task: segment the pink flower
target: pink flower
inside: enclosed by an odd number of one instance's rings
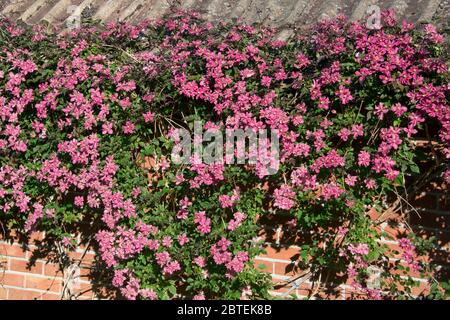
[[[211,230],[211,221],[210,219],[206,217],[206,215],[204,211],[202,211],[195,213],[194,220],[194,221],[197,225],[197,230],[202,234],[206,234],[210,232]]]
[[[179,201],[181,202],[179,203],[182,208],[185,209],[192,205],[192,203],[189,199],[188,197],[185,197]]]
[[[226,264],[226,266],[228,270],[231,274],[241,272],[244,268],[245,262],[249,261],[248,260],[248,253],[243,251],[238,251],[240,252],[237,252],[234,258]]]
[[[354,138],[356,139],[356,138],[364,136],[363,125],[361,124],[355,124],[357,125],[353,125],[351,129],[351,132]]]
[[[206,266],[206,259],[204,257],[199,256],[195,258],[194,259],[194,263],[200,267],[202,268]]]
[[[392,110],[396,116],[397,115],[399,117],[408,110],[407,109],[407,108],[399,103],[395,103],[391,108],[391,112]]]
[[[321,168],[334,168],[341,167],[345,166],[345,159],[344,157],[339,155],[340,154],[334,149],[330,151],[327,154],[316,159],[312,165],[311,164],[310,168],[317,173],[319,173]]]
[[[299,69],[300,69],[310,64],[310,61],[307,56],[303,53],[299,53],[296,58],[296,64],[294,66]]]
[[[335,199],[339,198],[342,193],[344,193],[344,190],[337,185],[333,183],[328,183],[323,186],[321,194],[324,200],[330,200],[328,199],[333,198]]]
[[[116,89],[118,91],[122,91],[129,92],[135,90],[136,88],[135,82],[132,79],[131,81],[125,82],[124,82],[117,84]]]
[[[159,264],[157,265],[163,266],[167,264],[171,259],[170,255],[167,251],[163,251],[155,254],[156,262]]]
[[[113,132],[113,124],[109,122],[108,123],[104,123],[102,126],[102,134],[106,135],[108,134],[112,134]]]
[[[247,297],[251,296],[252,292],[251,287],[249,286],[245,287],[247,288],[242,289],[240,300],[249,300],[249,298]]]
[[[164,238],[163,236],[162,245],[169,248],[172,246],[172,238],[169,236],[165,236]]]
[[[177,238],[180,245],[182,246],[190,241],[189,240],[189,239],[185,233],[182,234],[177,237]]]
[[[123,132],[126,134],[131,134],[133,133],[135,129],[135,125],[130,121],[127,121],[123,127]]]
[[[350,186],[354,186],[357,180],[357,176],[347,175],[347,177],[345,179],[345,183]]]
[[[154,99],[155,95],[153,94],[147,94],[143,96],[143,100],[148,103],[151,103]]]
[[[188,211],[186,209],[182,209],[177,212],[177,216],[176,217],[181,220],[183,220],[187,218],[188,216]]]
[[[139,292],[142,297],[145,298],[152,300],[157,300],[158,298],[157,294],[154,290],[150,289],[141,289]]]
[[[355,246],[356,245],[351,244],[348,246],[348,250],[354,255],[366,256],[369,252],[369,248],[367,244],[362,243]]]
[[[51,208],[49,208],[45,210],[45,212],[48,217],[53,218],[55,215],[55,209]],[[1,199],[1,194],[0,197]]]
[[[71,239],[67,237],[64,237],[61,242],[62,243],[64,247],[69,247],[71,243]]]
[[[141,189],[139,187],[135,187],[132,192],[131,194],[133,198],[137,198],[141,193]]]
[[[74,199],[74,204],[79,207],[83,207],[84,205],[84,200],[83,196],[76,196]]]
[[[375,189],[377,185],[375,181],[372,179],[365,179],[364,182],[367,188],[370,189]]]
[[[127,269],[118,269],[114,271],[114,274],[112,282],[113,285],[119,288],[123,286],[127,278],[128,273],[129,275],[129,270]]]
[[[338,135],[343,141],[347,141],[351,133],[351,131],[350,130],[346,128],[342,128],[338,133]]]
[[[288,210],[292,208],[295,204],[295,201],[294,201],[296,194],[291,188],[290,186],[283,184],[282,186],[274,191],[274,197],[275,199],[274,206],[279,208],[281,209]]]
[[[424,28],[426,33],[429,37],[432,42],[438,44],[443,42],[444,40],[444,36],[438,33],[435,26],[431,24],[427,24]]]
[[[179,174],[181,175],[176,175],[175,178],[175,184],[178,185],[182,184],[185,180],[184,176],[182,175],[184,174]]]
[[[388,108],[382,103],[378,103],[375,108],[375,112],[374,112],[377,117],[381,120],[383,120],[384,116],[388,111]]]
[[[358,156],[358,165],[366,167],[370,165],[370,153],[369,153],[366,151],[361,151]]]
[[[150,112],[143,113],[144,120],[146,123],[153,122],[154,118],[154,113],[153,113],[149,111]]]
[[[345,236],[349,230],[348,228],[340,226],[338,229],[337,234],[341,236]]]
[[[261,84],[266,87],[269,88],[271,84],[272,78],[268,76],[263,76],[261,80]]]
[[[157,164],[157,168],[161,170],[161,171],[165,171],[170,167],[170,163],[168,162],[166,158],[162,158],[160,162]]]
[[[202,293],[195,295],[193,298],[193,300],[204,300],[206,299],[204,293]]]
[[[222,208],[226,208],[234,206],[233,205],[233,201],[232,201],[230,196],[226,195],[220,195],[219,197],[219,201]]]
[[[234,212],[234,219],[230,220],[229,224],[228,225],[228,230],[232,231],[234,230],[241,225],[242,221],[246,218],[246,215],[244,213],[240,212],[236,212],[235,214]]]
[[[342,104],[346,104],[353,99],[352,94],[351,96],[350,90],[342,85],[340,85],[338,90],[335,92],[336,94],[340,99]]]
[[[316,177],[315,175],[311,175],[308,170],[305,166],[304,166],[297,168],[292,172],[291,176],[292,184],[296,186],[302,187],[303,190],[310,190],[315,188],[316,186]]]
[[[177,271],[181,270],[181,266],[180,266],[179,262],[175,261],[171,261],[163,268],[163,272],[168,275],[171,275]]]
[[[242,79],[244,79],[252,77],[255,73],[254,71],[247,68],[242,70],[241,69],[240,74]]]
[[[329,109],[329,105],[330,101],[328,97],[321,96],[319,99],[318,108],[325,110],[327,110]]]
[[[213,257],[214,262],[219,265],[228,263],[231,259],[231,252],[228,251],[228,247],[232,244],[231,243],[230,241],[223,237],[218,242],[211,247],[210,252]]]

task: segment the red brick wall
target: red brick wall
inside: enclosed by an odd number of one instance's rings
[[[79,272],[72,273],[68,270],[60,270],[58,264],[53,261],[52,257],[32,258],[37,247],[36,242],[42,239],[43,234],[34,234],[29,243],[23,243],[13,236],[12,240],[0,239],[0,299],[60,299],[64,298],[79,299],[95,299],[104,296],[99,294],[103,290],[92,290],[92,286],[98,284],[91,272],[95,252],[81,248],[68,254],[79,268]],[[449,267],[448,255],[450,248],[450,232],[449,228],[450,210],[450,194],[443,186],[433,183],[425,189],[423,193],[417,197],[414,203],[420,213],[421,219],[413,212],[406,221],[424,237],[436,236],[440,245],[430,255],[429,259],[435,263],[441,266],[440,276],[448,279]],[[262,270],[271,274],[274,283],[279,283],[287,280],[301,272],[292,261],[297,260],[300,252],[299,247],[294,245],[299,239],[284,227],[283,219],[275,220],[265,219],[265,226],[261,231],[259,236],[266,240],[267,254],[259,256],[255,259],[255,267],[266,266]],[[317,291],[317,284],[307,279],[297,288],[289,284],[274,290],[272,294],[278,296],[286,296],[293,294],[300,298],[306,298],[314,291],[320,298],[333,299],[350,299],[359,297],[348,284],[342,284],[334,288],[322,289]],[[404,230],[403,225],[393,226],[383,223],[380,229],[395,237]],[[429,287],[425,280],[418,279],[421,283],[420,287],[414,290],[414,294],[418,294]],[[395,247],[397,241],[384,239],[381,235],[379,241]]]
[[[72,259],[74,268],[71,269],[61,270],[58,263],[55,261],[53,256],[49,256],[40,258],[34,255],[37,248],[37,242],[43,239],[43,234],[36,233],[31,236],[29,243],[23,243],[13,235],[12,239],[5,240],[0,238],[0,299],[19,300],[28,300],[32,299],[43,300],[50,300],[61,299],[64,297],[74,299],[91,299],[95,298],[93,293],[90,279],[91,267],[94,260],[95,253],[81,248],[74,252],[69,252],[68,256]]]

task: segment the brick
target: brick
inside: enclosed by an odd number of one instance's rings
[[[400,259],[403,251],[400,247],[397,242],[392,242],[380,241],[380,244],[388,247],[389,250],[391,250],[391,252],[389,256],[394,259]]]
[[[433,244],[437,245],[437,247],[445,248],[449,245],[448,240],[449,242],[449,236],[450,234],[448,232],[437,229],[426,229],[422,228],[420,229],[414,229],[417,230],[415,233],[419,238],[426,240],[431,240],[432,237],[433,243]]]
[[[297,293],[297,289],[289,290],[292,288],[289,284],[288,286],[280,287],[276,289],[273,289],[272,292],[279,294],[278,297],[283,297],[287,299],[293,294],[296,295]],[[275,282],[274,285],[276,284]]]
[[[291,263],[275,262],[274,265],[274,273],[280,275],[292,276],[296,274],[300,271],[298,267],[295,263]]]
[[[369,299],[367,295],[361,292],[350,287],[346,287],[345,290],[345,299],[348,300],[365,300]]]
[[[448,251],[438,248],[431,251],[428,256],[427,262],[429,262],[437,264],[450,266],[450,260]]]
[[[426,211],[422,211],[424,212],[419,212],[420,216],[416,213],[412,212],[410,216],[409,222],[411,225],[415,225],[429,228],[433,228],[447,230],[450,225],[450,215],[443,214],[439,214],[434,212]]]
[[[436,195],[427,193],[424,192],[416,196],[414,200],[411,201],[411,203],[414,207],[418,208],[431,209],[436,209],[438,204]]]
[[[44,271],[43,274],[47,276],[55,276],[62,277],[63,275],[63,274],[58,264],[50,263],[45,263],[43,266]]]
[[[86,254],[78,252],[69,252],[69,257],[77,261],[83,260],[81,261],[86,264],[92,264],[94,261],[95,257],[96,256],[92,253],[87,252]]]
[[[414,295],[412,296],[427,295],[430,291],[430,286],[427,282],[421,281],[419,282],[415,282],[417,283],[417,287],[415,287],[411,288],[411,292],[408,294]],[[404,286],[403,286],[399,284],[397,286],[398,290],[403,291],[404,291]],[[390,281],[385,281],[388,282]]]
[[[8,258],[3,256],[0,256],[0,271],[1,271],[8,268]]]
[[[44,233],[40,232],[32,232],[30,235],[29,239],[29,243],[32,244],[38,243],[43,240],[45,236]]]
[[[258,233],[258,237],[259,237],[265,242],[271,243],[275,244],[277,240],[277,231],[271,228],[267,227],[266,228],[262,228]]]
[[[310,236],[309,234],[302,234],[300,235],[297,228],[293,228],[285,227],[283,228],[282,228],[279,236],[279,240],[280,244],[288,246],[297,244],[301,241],[303,241],[311,237]]]
[[[436,191],[445,192],[447,189],[447,185],[442,180],[441,182],[433,181],[432,183],[431,181],[429,188],[434,191]]]
[[[450,213],[450,196],[442,194],[442,195],[439,196],[438,207],[439,211],[440,210],[446,211]]]
[[[282,214],[274,215],[267,214],[269,215],[261,215],[258,220],[258,224],[264,226],[271,227],[276,229],[278,226],[282,225],[282,226],[286,224],[289,221],[293,219],[293,215],[286,215]]]
[[[118,299],[119,295],[117,291],[114,289],[101,286],[102,287],[97,287],[95,288],[94,297],[100,299],[106,299],[111,300]]]
[[[375,208],[371,208],[368,212],[367,214],[368,214],[371,219],[372,220],[376,220],[380,217],[381,213],[378,212]]]
[[[43,299],[41,300],[61,300],[61,295],[59,294],[47,292],[43,294],[41,298]]]
[[[343,292],[343,290],[339,287],[330,287],[328,288],[324,288],[320,289],[316,295],[317,299],[326,300],[341,300],[345,299]]]
[[[79,292],[84,294],[84,292],[92,292],[92,285],[91,283],[87,283],[79,281],[78,284],[78,286]]]
[[[11,240],[18,240],[18,236],[16,232],[13,230],[7,230],[6,238],[5,235],[3,232],[0,232],[0,240],[4,240],[3,241],[6,239]]]
[[[406,276],[408,275],[415,278],[420,278],[422,277],[420,271],[414,271],[410,269],[409,272],[406,272],[406,269],[402,270],[400,270],[396,267],[397,268],[392,268],[390,271],[390,273],[395,275]],[[408,267],[407,266],[407,264],[403,262],[399,262],[399,265],[404,268]]]
[[[92,271],[92,270],[91,266],[80,265],[80,276],[85,279],[87,280],[91,277]]]
[[[254,259],[254,264],[255,268],[264,272],[271,273],[273,273],[273,262],[261,260],[257,258]],[[266,268],[262,268],[259,266],[264,265],[265,267]]]
[[[8,273],[4,273],[2,277],[0,277],[0,282],[2,285],[6,285],[20,287],[24,287],[25,276],[22,274],[16,274]]]
[[[450,232],[444,231],[439,230],[436,234],[437,238],[437,242],[440,247],[446,248],[450,248]]]
[[[302,296],[308,298],[320,299],[333,300],[340,300],[344,299],[343,289],[339,286],[330,286],[326,287],[322,286],[319,290],[316,289],[318,284],[314,284],[308,281],[304,281],[300,286],[300,287],[292,291],[291,293],[296,293],[297,296]],[[278,292],[284,292],[288,291],[291,286],[290,285],[283,287],[276,290]],[[311,295],[314,294],[314,297]]]
[[[264,249],[266,250],[266,254],[261,256],[263,256],[275,259],[296,261],[299,257],[299,252],[300,252],[298,248],[286,247],[276,247],[268,246]]]
[[[2,243],[1,245],[0,243],[0,254],[7,256],[14,257],[26,258],[26,253],[27,251],[20,247],[21,246],[15,245]]]
[[[309,287],[309,289],[303,288],[298,288],[300,289],[296,289],[296,291],[294,291],[297,295],[305,297],[309,299],[313,292]]]
[[[4,300],[8,299],[8,288],[6,288],[0,285],[0,300]]]
[[[25,281],[26,288],[36,289],[41,290],[47,291],[58,292],[61,290],[61,279],[49,277],[40,277],[29,275],[27,275]]]
[[[73,292],[78,298],[82,297],[84,298],[91,299],[93,298],[93,294],[92,285],[88,284],[82,284],[82,287],[78,289],[73,291]]]
[[[24,290],[12,288],[8,288],[8,299],[11,300],[40,300],[43,293],[28,290]]]
[[[10,258],[10,269],[11,271],[15,271],[29,273],[42,274],[43,270],[43,266],[42,262],[36,261],[33,265],[29,265],[29,262],[25,260],[20,260],[12,258]]]
[[[383,232],[383,238],[384,240],[395,241],[401,238],[407,237],[410,233],[414,231],[414,228],[412,231],[411,229],[406,227],[403,223],[399,223],[395,221],[387,221],[387,222],[383,224],[382,228]]]

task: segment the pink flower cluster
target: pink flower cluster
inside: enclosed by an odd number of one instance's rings
[[[412,270],[416,272],[421,270],[419,263],[416,259],[415,247],[411,240],[407,238],[403,238],[398,241],[399,243],[400,248],[403,250],[402,254],[402,258]]]
[[[274,194],[274,206],[279,208],[281,209],[288,210],[294,207],[296,194],[289,185],[283,184],[277,189],[275,189]]]
[[[211,232],[211,219],[210,219],[206,217],[206,213],[203,211],[199,211],[201,212],[196,212],[194,217],[194,221],[197,225],[197,230],[202,234],[206,234]]]
[[[247,252],[241,251],[237,252],[233,258],[232,253],[228,250],[231,243],[230,241],[223,237],[218,242],[211,247],[210,252],[213,258],[214,262],[218,265],[225,265],[227,269],[227,277],[232,278],[237,273],[241,272],[249,258]]]

